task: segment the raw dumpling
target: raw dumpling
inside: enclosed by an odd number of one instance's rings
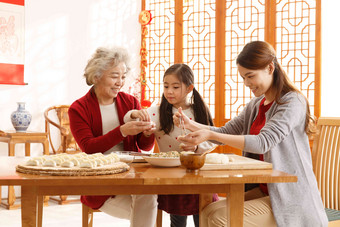
[[[61,167],[71,168],[74,167],[74,163],[72,161],[68,160],[66,161],[65,161],[61,163]]]
[[[50,160],[46,160],[43,164],[43,166],[50,167],[56,167],[57,165],[56,161],[51,159]]]
[[[28,166],[39,166],[40,164],[39,160],[35,159],[31,159],[27,161],[26,164]]]
[[[80,163],[80,167],[83,168],[93,168],[94,167],[93,162],[92,162],[89,160],[82,160]]]

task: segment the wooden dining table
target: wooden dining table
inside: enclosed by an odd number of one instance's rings
[[[43,196],[48,195],[104,195],[127,194],[200,194],[200,212],[207,204],[211,202],[206,195],[213,193],[226,193],[228,199],[226,200],[227,210],[226,215],[229,227],[238,227],[243,226],[244,194],[245,183],[290,183],[297,182],[297,177],[280,171],[271,169],[221,170],[203,170],[196,172],[187,172],[185,168],[181,167],[163,168],[156,168],[147,163],[134,163],[130,164],[130,170],[123,173],[109,175],[91,176],[63,176],[33,175],[20,173],[15,170],[16,165],[24,163],[25,157],[5,157],[0,157],[0,185],[17,185],[21,186],[21,218],[23,227],[41,226],[42,214],[43,207],[42,204]]]

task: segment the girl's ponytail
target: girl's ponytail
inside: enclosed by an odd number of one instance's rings
[[[162,130],[166,133],[164,134],[168,134],[173,130],[174,126],[173,120],[172,117],[173,113],[172,112],[172,105],[168,102],[163,93],[159,111],[161,112],[159,113],[160,119],[160,130]]]
[[[202,124],[209,125],[213,126],[213,121],[209,110],[202,97],[199,93],[194,87],[193,90],[193,94],[191,98],[192,99],[191,101],[193,109],[195,120],[195,121],[200,123]]]

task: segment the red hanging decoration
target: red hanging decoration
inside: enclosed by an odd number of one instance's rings
[[[147,108],[151,106],[151,101],[146,99],[145,95],[146,91],[146,68],[148,64],[147,60],[147,56],[148,52],[146,48],[146,36],[148,33],[148,29],[146,25],[150,24],[152,17],[151,12],[147,10],[143,10],[139,15],[139,22],[141,25],[141,50],[140,48],[141,64],[140,63],[141,71],[140,77],[141,85],[141,104],[142,108]]]

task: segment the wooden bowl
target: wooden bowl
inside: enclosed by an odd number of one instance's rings
[[[204,165],[205,161],[205,155],[202,156],[201,154],[180,154],[180,161],[183,167],[184,166],[186,168],[188,172],[196,172]]]

